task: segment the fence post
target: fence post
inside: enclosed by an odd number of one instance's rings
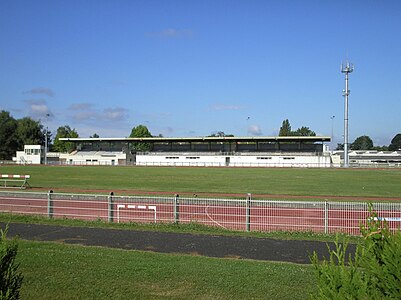
[[[174,223],[177,224],[179,223],[179,196],[180,195],[176,194],[174,196],[174,204],[173,202],[174,208]]]
[[[114,221],[114,214],[113,203],[114,205],[113,197],[114,193],[112,192],[111,191],[108,197],[108,222],[111,223]]]
[[[250,230],[250,215],[251,201],[252,197],[251,193],[248,193],[246,199],[246,231],[249,232]]]
[[[51,190],[49,190],[47,194],[47,212],[48,218],[52,218],[53,216],[53,202],[52,197],[53,191]]]
[[[327,234],[328,234],[328,203],[326,200],[324,203],[324,233]]]

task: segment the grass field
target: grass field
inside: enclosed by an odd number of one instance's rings
[[[53,243],[20,241],[18,260],[24,279],[21,293],[22,299],[306,299],[316,283],[310,266],[281,263],[262,262],[247,260],[220,259],[183,255],[173,255],[134,251],[57,244]]]
[[[306,299],[316,283],[311,266],[232,259],[220,259],[183,255],[153,253],[67,245],[56,243],[43,243],[21,240],[18,256],[21,270],[25,277],[22,289],[22,299],[226,299]],[[361,200],[377,198],[385,200],[401,199],[401,169],[382,170],[370,169],[278,169],[256,168],[194,168],[144,167],[12,166],[0,166],[0,174],[31,174],[30,183],[34,191],[52,189],[58,192],[69,191],[91,191],[101,193],[112,191],[119,193],[186,193],[211,194],[223,196],[227,194],[244,195],[249,192],[255,195],[284,198],[293,196],[322,199],[329,197],[349,197]],[[2,221],[15,221],[4,214]],[[182,230],[169,227],[165,230]],[[203,229],[196,228],[201,234]],[[143,230],[159,230],[150,228]],[[284,238],[279,235],[275,238]]]
[[[234,194],[243,195],[250,193],[257,195],[298,196],[323,198],[328,197],[381,198],[401,198],[401,169],[317,169],[257,168],[195,168],[151,167],[70,166],[69,166],[0,166],[0,174],[27,174],[31,175],[30,183],[33,188],[52,189],[57,191],[84,190],[113,191],[126,191],[134,193],[159,192],[164,193]]]

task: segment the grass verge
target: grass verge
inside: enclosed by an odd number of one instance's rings
[[[161,254],[148,252],[130,251],[42,242],[36,242],[20,240],[19,245],[18,261],[24,276],[24,280],[21,292],[22,299],[305,299],[313,289],[316,283],[313,273],[312,266],[281,263],[261,262],[248,260],[220,259],[182,255]]]

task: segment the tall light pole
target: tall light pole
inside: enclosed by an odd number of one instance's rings
[[[349,73],[351,73],[354,69],[354,64],[350,63],[347,61],[345,65],[341,64],[341,72],[346,74],[345,75],[345,89],[343,90],[344,102],[344,151],[344,168],[348,168],[349,167],[348,146],[348,97],[350,93],[350,91],[348,87],[348,81]]]

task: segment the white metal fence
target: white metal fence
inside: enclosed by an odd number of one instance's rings
[[[104,195],[70,194],[19,192],[0,192],[0,212],[20,214],[42,215],[51,218],[71,218],[87,220],[102,220],[107,222],[164,223],[196,223],[224,228],[232,230],[255,231],[306,231],[324,233],[330,233],[341,232],[358,236],[360,224],[365,224],[369,215],[367,203],[359,202],[288,201],[274,200],[252,200],[250,194],[244,199],[222,199],[194,198],[174,196],[159,197],[149,196],[126,196]],[[373,208],[377,212],[379,220],[386,220],[392,230],[400,228],[401,220],[401,203],[373,203]]]

